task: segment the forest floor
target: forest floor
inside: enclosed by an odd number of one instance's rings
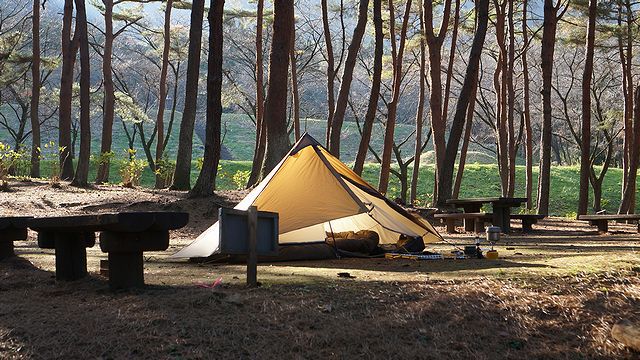
[[[625,348],[610,337],[610,327],[620,319],[640,322],[640,237],[634,225],[614,224],[609,234],[600,234],[586,223],[562,218],[551,218],[535,225],[532,234],[515,233],[503,237],[498,246],[500,260],[450,260],[422,261],[375,259],[349,259],[259,264],[258,275],[261,286],[252,290],[244,287],[245,266],[229,264],[199,264],[168,259],[169,255],[187,244],[214,222],[218,207],[235,205],[247,192],[227,191],[208,199],[187,199],[184,193],[104,186],[84,190],[63,185],[59,190],[43,182],[13,183],[11,192],[0,193],[1,215],[61,215],[116,211],[155,210],[189,211],[192,219],[186,228],[173,232],[169,251],[145,253],[145,289],[118,293],[109,292],[106,279],[98,274],[99,260],[106,258],[97,245],[88,250],[89,278],[71,283],[55,282],[53,250],[39,249],[33,232],[26,241],[16,243],[17,257],[0,262],[0,358],[327,358],[473,358],[477,359],[568,358],[639,358],[639,354]],[[474,236],[468,234],[444,235],[448,243],[433,244],[434,250],[451,251],[453,245],[472,244]],[[213,282],[222,277],[222,286],[215,289],[200,288],[196,284]],[[349,272],[353,278],[337,277],[338,272]]]

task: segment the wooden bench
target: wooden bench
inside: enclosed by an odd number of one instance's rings
[[[131,212],[124,213],[70,216],[60,217],[34,218],[29,221],[29,227],[38,232],[38,245],[42,248],[56,249],[56,280],[77,280],[87,275],[86,262],[86,248],[95,245],[95,232],[100,232],[100,249],[108,254],[109,270],[109,286],[113,290],[144,286],[143,261],[143,251],[165,251],[169,245],[169,230],[179,229],[188,223],[188,214],[180,212]]]
[[[27,221],[32,217],[0,217],[0,260],[11,257],[15,255],[13,241],[27,240]]]
[[[544,219],[546,217],[545,215],[531,214],[512,214],[511,217],[513,219],[517,219],[522,221],[522,228],[523,232],[528,232],[532,231],[532,225],[537,223],[539,219],[540,220]]]
[[[608,232],[608,221],[614,220],[621,221],[639,221],[640,219],[640,214],[595,214],[593,215],[578,215],[578,220],[589,221],[591,226],[597,226],[598,230],[602,232]],[[640,222],[638,224],[638,231],[640,234]]]
[[[447,233],[456,233],[455,226],[457,220],[464,220],[465,231],[472,231],[478,233],[484,232],[484,224],[491,221],[493,215],[490,213],[474,213],[466,212],[464,213],[452,213],[434,214],[434,218],[442,220],[446,223],[446,229]]]

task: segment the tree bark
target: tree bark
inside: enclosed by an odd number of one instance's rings
[[[158,109],[156,119],[157,133],[155,161],[156,167],[155,188],[161,188],[166,186],[165,182],[165,176],[159,172],[158,164],[162,164],[164,139],[164,117],[167,93],[167,76],[169,64],[169,52],[171,45],[171,11],[173,3],[173,0],[167,0],[165,9],[163,39],[163,49],[161,61],[161,70],[159,84],[159,96]]]
[[[65,0],[63,14],[63,23],[61,44],[62,56],[62,65],[59,104],[59,146],[61,151],[59,152],[60,164],[60,178],[67,180],[73,178],[73,158],[71,138],[71,124],[73,75],[77,49],[77,32],[71,37],[73,18],[73,4],[74,0]]]
[[[452,191],[453,174],[456,156],[468,107],[470,103],[473,90],[477,85],[480,59],[488,25],[488,16],[489,0],[478,0],[476,4],[477,20],[477,28],[473,40],[464,80],[457,104],[446,149],[444,165],[438,175],[438,191],[436,201],[437,206],[446,206],[446,200],[451,199]]]
[[[112,61],[114,34],[113,33],[113,0],[102,0],[104,7],[104,15],[105,23],[104,34],[105,38],[104,43],[102,70],[104,93],[103,116],[101,143],[101,154],[96,177],[95,184],[102,184],[109,181],[110,159],[106,154],[111,153],[113,124],[115,103],[114,90],[114,86],[112,74]]]
[[[527,198],[527,202],[526,206],[529,210],[533,208],[533,201],[532,197],[533,185],[533,137],[530,114],[530,99],[529,76],[527,56],[529,43],[527,24],[527,14],[528,10],[527,5],[527,0],[523,0],[522,34],[523,40],[523,48],[521,54],[523,81],[523,114],[525,130],[525,165],[526,169],[525,182],[525,195]]]
[[[459,195],[460,190],[463,177],[464,169],[466,164],[466,160],[473,122],[473,118],[475,105],[476,101],[476,95],[478,86],[476,85],[473,89],[470,101],[467,112],[466,119],[465,128],[463,138],[463,143],[460,152],[458,167],[457,171],[454,185],[452,193],[452,198],[456,199]]]
[[[393,56],[393,79],[392,98],[388,105],[388,116],[386,124],[380,174],[378,188],[383,195],[387,192],[391,165],[391,154],[393,149],[397,107],[401,89],[403,57],[406,40],[406,36],[411,6],[411,0],[406,2],[398,49],[396,56]],[[395,16],[393,9],[393,1],[389,0],[389,7],[391,20]],[[395,45],[395,39],[393,36],[391,42]],[[394,26],[394,22],[390,21],[390,26]]]
[[[32,91],[30,103],[30,116],[32,132],[31,157],[31,163],[30,176],[36,178],[40,178],[40,151],[41,141],[39,115],[39,104],[41,83],[40,78],[40,0],[33,0],[32,29]]]
[[[590,153],[591,143],[591,80],[593,71],[595,33],[595,25],[597,13],[597,0],[589,0],[588,21],[585,50],[585,63],[583,71],[582,86],[582,120],[581,143],[580,180],[579,197],[577,213],[579,215],[586,214],[588,208],[589,186],[589,175],[591,167],[591,157]]]
[[[85,0],[75,0],[76,10],[76,31],[78,35],[80,55],[81,72],[80,75],[80,147],[76,171],[71,185],[85,187],[89,184],[88,183],[89,164],[91,147],[90,114],[90,60]]]
[[[381,84],[382,63],[384,39],[382,19],[382,0],[373,0],[373,18],[375,35],[374,58],[372,80],[371,89],[360,142],[353,169],[358,175],[362,175],[363,168],[370,142],[372,130],[377,110]]]
[[[340,158],[340,137],[345,115],[353,74],[357,59],[357,56],[365,30],[367,21],[367,16],[369,0],[360,0],[358,18],[348,50],[343,72],[342,79],[337,100],[335,106],[335,110],[332,119],[332,123],[330,128],[329,149],[334,156]]]
[[[545,0],[544,5],[544,14],[542,44],[541,48],[542,70],[542,87],[541,91],[542,95],[543,115],[540,146],[540,169],[538,185],[537,206],[539,214],[548,215],[549,211],[550,179],[552,132],[552,109],[551,98],[554,51],[556,36],[556,30],[558,19],[558,12],[561,2],[554,6],[553,0]]]
[[[197,180],[193,188],[190,192],[190,196],[205,196],[212,195],[216,187],[216,182],[217,170],[220,158],[221,144],[221,128],[222,106],[221,94],[222,92],[222,80],[223,74],[222,70],[223,56],[223,28],[224,0],[211,0],[208,16],[209,26],[209,44],[208,59],[207,92],[206,129],[203,165]]]
[[[508,175],[507,196],[514,197],[516,177],[516,164],[517,148],[516,144],[517,140],[515,133],[515,118],[514,120],[515,104],[514,73],[515,53],[515,40],[514,17],[514,1],[508,0],[508,9],[507,13],[509,41],[508,52],[508,62],[506,78],[507,84],[507,116],[508,138]]]
[[[292,36],[290,54],[291,81],[292,101],[292,112],[294,127],[294,131],[295,141],[299,140],[301,136],[300,119],[300,102],[298,88],[297,67],[295,54],[296,52],[295,38],[296,40],[295,31],[295,18],[294,16],[292,30]]]
[[[631,149],[630,148],[628,176],[626,187],[622,195],[622,199],[618,213],[623,214],[630,214],[635,212],[634,200],[635,198],[638,167],[640,159],[640,148],[636,146]],[[640,144],[640,86],[637,86],[635,92],[634,103],[633,130],[631,142],[636,144]]]
[[[323,26],[323,30],[327,55],[326,62],[327,60],[327,100],[328,110],[326,136],[326,146],[329,147],[329,142],[333,120],[332,121],[335,105],[334,82],[336,74],[335,73],[335,63],[328,16],[328,9],[327,0],[321,0],[321,7]]]
[[[274,0],[273,38],[270,51],[268,85],[264,115],[266,127],[266,143],[265,154],[262,166],[261,179],[265,177],[279,162],[286,154],[290,147],[287,129],[287,88],[289,57],[294,11],[293,2],[286,0]]]
[[[189,39],[188,60],[185,89],[185,101],[179,135],[179,142],[176,161],[176,166],[173,183],[171,188],[175,190],[188,190],[190,186],[191,167],[194,125],[197,107],[198,85],[200,65],[202,31],[204,8],[204,0],[193,0],[192,4]]]
[[[249,187],[255,185],[259,179],[262,163],[264,156],[266,133],[265,132],[265,124],[263,120],[264,106],[264,83],[263,58],[262,54],[263,50],[263,22],[264,0],[257,0],[256,25],[256,37],[255,41],[256,49],[256,108],[255,112],[256,124],[256,137],[254,150],[254,154],[251,171],[247,186]]]
[[[430,102],[429,100],[432,133],[435,155],[435,169],[436,179],[444,161],[444,156],[446,149],[446,121],[443,117],[441,69],[442,48],[446,35],[450,14],[451,0],[445,0],[444,5],[444,10],[440,30],[437,35],[434,33],[433,14],[433,5],[432,1],[424,1],[424,11],[425,21],[424,32],[425,38],[429,51],[430,77],[431,81],[430,88]],[[437,197],[439,186],[437,179],[434,183],[434,197]]]
[[[425,95],[426,58],[425,54],[426,50],[425,45],[424,38],[420,36],[420,52],[419,85],[419,95],[415,121],[416,125],[415,143],[414,152],[414,163],[410,188],[410,203],[415,204],[417,197],[417,187],[419,178],[420,162],[422,151],[422,136],[423,118]],[[424,27],[424,12],[423,7],[420,7],[420,26],[422,30]],[[460,0],[456,0],[456,4],[458,4]]]

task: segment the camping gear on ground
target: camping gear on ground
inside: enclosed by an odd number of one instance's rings
[[[475,245],[468,245],[464,247],[464,254],[468,257],[476,257],[477,255],[477,246]]]
[[[425,249],[425,245],[424,241],[421,236],[410,237],[405,235],[401,235],[399,241],[398,239],[397,246],[398,250],[402,250],[410,253],[413,252],[420,252]]]
[[[486,240],[490,242],[490,243],[494,243],[500,240],[501,228],[497,226],[490,226],[486,228]]]
[[[487,259],[493,260],[498,259],[498,253],[497,251],[492,249],[492,250],[487,251],[484,255]]]
[[[401,207],[386,198],[322,146],[308,134],[304,134],[284,158],[234,209],[245,210],[252,205],[260,210],[279,213],[279,245],[296,244],[325,243],[326,232],[338,232],[368,230],[376,232],[379,236],[379,245],[394,244],[399,240],[401,234],[412,237],[421,236],[424,243],[432,243],[442,241],[441,237],[431,224],[425,220],[411,215]],[[171,257],[176,258],[207,257],[220,251],[219,233],[219,223],[215,223],[193,242]]]
[[[336,233],[327,233],[326,242],[329,245],[343,251],[366,254],[373,254],[377,249],[379,242],[379,236],[376,232],[367,230],[363,230],[356,232],[351,231]]]

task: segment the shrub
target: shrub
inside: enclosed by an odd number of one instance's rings
[[[236,189],[241,190],[245,188],[248,182],[251,172],[252,171],[247,171],[239,170],[233,175],[232,180],[236,187]]]
[[[66,148],[63,146],[57,147],[54,141],[49,142],[44,144],[44,152],[40,147],[38,150],[40,154],[40,158],[48,160],[50,173],[49,180],[50,184],[54,187],[60,187],[60,154],[64,152]]]
[[[139,186],[141,177],[144,170],[148,165],[146,161],[142,160],[138,160],[135,156],[136,150],[132,149],[128,149],[128,160],[123,160],[120,169],[120,173],[122,181],[123,186],[128,187],[132,187]]]
[[[10,145],[0,142],[0,190],[4,191],[8,189],[8,185],[7,178],[11,169],[13,168],[18,158],[19,154],[13,150]]]
[[[168,187],[172,182],[174,175],[176,166],[174,162],[168,160],[167,156],[165,153],[162,159],[156,163],[156,168],[155,173],[159,178],[161,187]]]

